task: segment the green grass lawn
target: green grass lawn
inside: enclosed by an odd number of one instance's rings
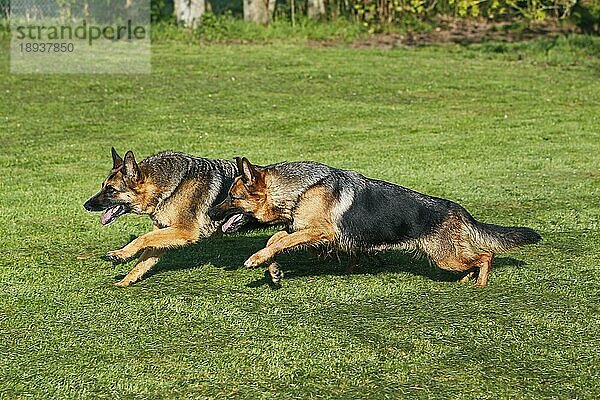
[[[102,75],[70,76],[9,74],[6,42],[0,50],[0,398],[280,398],[591,399],[600,397],[600,66],[597,40],[579,48],[575,37],[550,48],[544,44],[380,50],[343,47],[321,48],[297,44],[196,46],[163,41],[154,45],[152,76]],[[355,275],[345,275],[343,262],[321,261],[299,251],[280,258],[286,274],[282,290],[273,290],[263,279],[263,271],[241,269],[244,260],[263,245],[271,231],[218,238],[169,253],[146,280],[126,289],[112,286],[134,264],[113,265],[100,257],[150,229],[149,219],[127,215],[106,228],[81,206],[109,172],[111,147],[133,150],[140,159],[165,148],[218,159],[244,155],[256,163],[311,159],[461,202],[478,219],[499,224],[531,226],[545,237],[540,244],[497,256],[487,289],[475,289],[455,282],[453,276],[401,253],[384,253],[381,265],[362,264]]]

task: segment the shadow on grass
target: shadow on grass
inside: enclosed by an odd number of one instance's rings
[[[164,272],[196,268],[206,264],[210,264],[225,271],[233,271],[243,268],[244,261],[252,254],[263,247],[270,235],[266,233],[255,236],[232,235],[208,239],[182,248],[167,251],[160,260],[144,278],[145,279]],[[384,273],[406,273],[424,277],[433,281],[444,282],[456,282],[461,276],[438,268],[426,258],[416,258],[405,252],[393,250],[378,254],[373,258],[361,257],[352,274],[357,275],[376,275]],[[286,280],[319,276],[340,276],[347,275],[348,256],[344,253],[334,254],[325,258],[315,256],[304,250],[297,250],[278,256],[277,260],[284,272]],[[522,261],[511,257],[497,256],[494,260],[493,269],[509,267],[521,268],[526,264]],[[246,285],[248,287],[258,287],[267,285],[275,289],[280,287],[273,284],[268,274],[263,277]],[[126,275],[118,275],[113,278],[119,281]],[[132,266],[136,261],[127,262]]]
[[[226,271],[231,271],[236,270],[242,267],[244,262],[251,254],[265,245],[267,240],[270,235],[266,233],[264,235],[256,236],[231,235],[206,239],[191,245],[166,251],[155,266],[144,276],[143,280],[167,271],[174,271],[194,268],[198,268],[206,264],[211,264]],[[131,269],[139,256],[126,262]],[[114,277],[115,280],[119,280],[126,276],[123,273]],[[136,239],[133,235],[129,241]]]
[[[399,251],[390,251],[376,256],[376,260],[362,259],[351,274],[356,275],[375,275],[387,273],[405,273],[424,277],[430,280],[440,282],[456,282],[463,276],[438,268],[426,258],[415,258],[409,254]],[[305,252],[296,252],[279,257],[278,261],[285,274],[284,280],[321,276],[341,276],[350,274],[346,271],[348,255],[341,255],[337,258],[330,258],[324,259],[309,255]],[[525,265],[523,261],[508,257],[495,257],[493,269],[508,267],[521,267]],[[256,287],[267,285],[275,288],[267,274],[263,278],[249,283],[247,287]]]

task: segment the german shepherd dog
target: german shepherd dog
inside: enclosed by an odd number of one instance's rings
[[[206,159],[173,152],[162,152],[145,159],[138,164],[133,153],[129,150],[122,159],[113,147],[112,151],[113,166],[100,191],[85,202],[84,208],[89,211],[104,211],[101,217],[101,224],[108,225],[124,214],[131,213],[149,215],[153,222],[154,230],[137,238],[121,249],[108,252],[107,257],[114,261],[124,261],[143,251],[135,267],[121,280],[114,284],[121,286],[127,286],[140,280],[159,259],[163,252],[167,249],[186,245],[215,234],[221,226],[223,231],[232,232],[251,221],[246,214],[230,218],[224,226],[222,221],[215,221],[207,216],[208,209],[225,198],[234,178],[238,173],[236,166],[232,161]]]
[[[486,287],[494,253],[541,240],[541,236],[532,229],[524,227],[506,227],[479,222],[461,206],[449,200],[425,195],[395,184],[367,178],[355,172],[342,170],[313,162],[286,162],[264,167],[253,166],[246,158],[237,158],[237,165],[241,175],[236,177],[227,197],[219,204],[208,211],[211,218],[235,221],[249,214],[262,223],[284,224],[287,228],[276,233],[268,241],[266,247],[252,255],[244,264],[248,268],[256,267],[272,260],[278,254],[288,249],[307,246],[320,246],[349,253],[352,264],[354,255],[389,249],[398,249],[421,252],[440,268],[464,275],[461,281],[466,282],[478,271],[476,286]]]

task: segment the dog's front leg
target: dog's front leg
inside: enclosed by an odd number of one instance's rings
[[[115,283],[116,286],[126,287],[140,280],[159,260],[160,256],[164,253],[165,249],[149,248],[144,250],[138,261],[133,269],[121,280]]]
[[[267,242],[266,247],[273,246],[271,245],[278,241],[280,240],[280,239],[289,235],[285,230],[283,230],[277,232],[269,238]]]
[[[121,249],[108,252],[107,257],[112,260],[119,261],[124,261],[134,256],[143,249],[150,247],[160,249],[164,249],[182,246],[197,241],[200,236],[192,230],[173,227],[166,227],[168,228],[157,229],[151,232],[145,234],[137,238]]]
[[[286,235],[279,235],[278,240],[273,241],[266,247],[252,255],[244,264],[245,267],[250,268],[256,267],[270,260],[278,254],[287,249],[302,245],[308,245],[325,244],[329,242],[333,239],[333,233],[331,233],[327,230],[319,228],[308,228]]]

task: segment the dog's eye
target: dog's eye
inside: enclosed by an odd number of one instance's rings
[[[113,186],[109,185],[106,185],[104,189],[106,193],[112,194],[112,193],[116,192],[116,190]]]

